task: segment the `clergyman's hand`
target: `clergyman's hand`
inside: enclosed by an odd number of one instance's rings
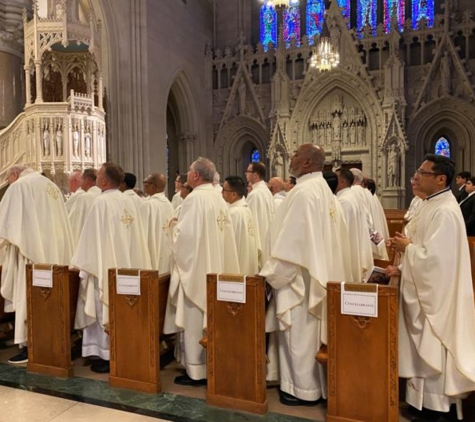
[[[389,265],[390,266],[386,267],[385,272],[388,277],[399,276],[401,275],[401,272],[398,267],[393,266]]]
[[[398,252],[404,252],[407,246],[411,243],[411,239],[406,237],[406,236],[398,232],[396,232],[394,237],[391,240],[391,245],[392,249]]]

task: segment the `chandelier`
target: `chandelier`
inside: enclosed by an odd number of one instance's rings
[[[337,50],[333,45],[331,41],[328,37],[321,36],[317,44],[313,49],[312,54],[310,61],[310,66],[314,67],[321,71],[328,71],[335,67],[339,65],[339,54]]]
[[[290,0],[264,0],[265,2],[266,3],[273,7],[277,9],[280,8],[284,8],[289,7],[290,3]]]

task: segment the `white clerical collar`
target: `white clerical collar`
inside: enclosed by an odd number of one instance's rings
[[[323,173],[320,171],[316,172],[308,173],[306,174],[301,176],[296,179],[297,184],[313,178],[323,178]]]
[[[244,197],[240,199],[231,204],[228,203],[229,208],[240,207],[248,207],[248,205]]]
[[[102,194],[105,194],[117,192],[120,189],[116,188],[113,188],[109,189],[102,191]]]
[[[212,183],[204,183],[194,188],[193,191],[198,190],[213,190],[214,192],[214,185],[213,187]]]
[[[450,187],[448,187],[431,195],[426,198],[427,201],[444,193],[450,190]]]
[[[463,184],[459,189],[459,191],[461,191],[465,188],[465,184]]]
[[[349,192],[350,192],[350,187],[345,187],[347,188],[344,188],[337,192],[337,197],[340,196],[342,196],[344,193]]]
[[[267,189],[267,183],[266,185],[265,181],[261,180],[260,181],[252,185],[253,189],[262,187],[264,185]]]
[[[161,193],[157,193],[151,196],[150,198],[157,198],[164,197],[165,195],[165,193],[163,192],[159,192]]]

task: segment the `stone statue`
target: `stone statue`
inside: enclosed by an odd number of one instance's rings
[[[73,133],[73,155],[77,157],[79,156],[78,150],[79,148],[79,133],[76,129]]]
[[[50,136],[49,131],[47,126],[45,126],[43,133],[43,142],[44,154],[45,156],[49,156],[50,154]]]
[[[393,143],[390,147],[388,151],[388,167],[387,171],[388,177],[388,186],[391,187],[399,186],[399,152],[397,148],[396,144]]]
[[[441,60],[440,66],[441,72],[441,95],[450,95],[451,89],[451,60],[449,56],[449,52],[446,50]]]
[[[86,157],[90,157],[91,155],[91,135],[88,131],[85,135],[85,145],[84,143],[85,155]]]
[[[58,156],[62,156],[63,154],[63,143],[61,126],[59,125],[58,124],[56,135],[56,155]]]
[[[273,162],[273,172],[274,176],[284,178],[284,162],[281,151],[276,151],[276,153]]]

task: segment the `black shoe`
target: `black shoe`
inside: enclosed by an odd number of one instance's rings
[[[95,372],[96,373],[109,373],[110,371],[110,362],[102,359],[99,359],[99,360],[92,364],[91,367],[91,371]]]
[[[184,375],[175,377],[174,382],[176,384],[184,386],[202,386],[207,384],[207,380],[205,379],[195,380],[191,378],[186,374]]]
[[[320,399],[315,401],[308,401],[300,399],[280,390],[279,392],[280,402],[285,405],[290,406],[315,406],[319,404],[320,403]]]
[[[28,349],[27,347],[23,347],[20,353],[14,356],[8,360],[8,363],[13,364],[23,364],[28,362]]]

